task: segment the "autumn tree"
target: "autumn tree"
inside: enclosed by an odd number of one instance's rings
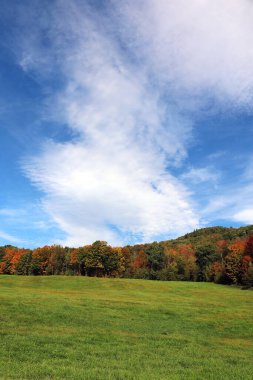
[[[246,242],[244,254],[247,256],[250,256],[253,260],[253,235],[250,235],[247,240]]]
[[[19,275],[29,275],[31,271],[32,253],[32,251],[30,250],[24,250],[20,256],[18,261],[16,264],[15,273]]]
[[[242,260],[244,255],[245,249],[245,240],[243,239],[238,239],[229,245],[229,254],[226,256],[225,261],[225,270],[226,274],[231,281],[232,283],[237,284],[241,282],[242,276]]]

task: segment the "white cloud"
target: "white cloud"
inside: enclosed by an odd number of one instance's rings
[[[45,209],[68,235],[66,244],[77,245],[101,239],[117,244],[122,242],[122,236],[139,240],[151,240],[161,235],[179,234],[198,227],[199,222],[186,189],[178,180],[168,173],[168,167],[180,164],[187,155],[187,146],[191,138],[192,124],[189,120],[193,115],[185,116],[185,112],[202,106],[203,93],[215,97],[223,103],[231,102],[235,105],[251,106],[253,82],[252,7],[251,2],[244,0],[219,1],[181,0],[175,2],[149,0],[123,3],[115,2],[109,19],[95,17],[77,2],[58,2],[51,14],[49,29],[50,48],[46,52],[40,49],[33,40],[30,47],[28,43],[20,61],[23,69],[47,74],[55,65],[64,78],[65,87],[50,95],[47,110],[50,116],[71,128],[75,135],[74,141],[65,143],[45,142],[43,152],[25,162],[24,167],[26,174],[45,194],[43,202]],[[199,181],[216,180],[217,176],[206,169],[191,169],[187,176]],[[216,198],[216,205],[222,206]]]
[[[185,173],[180,177],[186,182],[189,181],[195,184],[198,184],[203,182],[216,183],[220,177],[220,173],[216,170],[215,170],[211,168],[206,167],[202,168],[191,168]]]
[[[241,175],[234,178],[234,182],[224,183],[219,187],[218,191],[212,193],[212,196],[207,199],[202,209],[202,213],[203,217],[207,220],[215,220],[219,219],[222,220],[240,222],[243,224],[252,223],[252,209],[251,205],[253,204],[253,185],[251,181],[246,181],[246,177],[244,171]]]
[[[0,230],[0,239],[2,239],[3,240],[5,244],[16,243],[18,244],[23,242],[22,240],[10,234]]]
[[[253,224],[253,208],[247,208],[243,210],[238,212],[234,215],[234,220],[239,221],[237,222],[242,222],[246,224]]]
[[[146,1],[137,1],[135,7],[129,2],[120,5],[121,17],[126,17],[126,23],[131,31],[135,29],[135,46],[138,55],[141,51],[144,58],[151,62],[151,70],[160,80],[163,85],[170,85],[176,94],[179,90],[181,102],[182,92],[186,95],[185,107],[193,101],[195,105],[200,101],[193,97],[205,91],[205,98],[209,95],[218,97],[220,101],[249,106],[252,110],[253,68],[253,47],[252,43],[253,27],[253,4],[251,0],[193,0],[189,1],[185,0],[172,1],[162,0],[148,0]]]
[[[190,136],[191,124],[179,116],[174,108],[161,101],[161,95],[151,84],[144,68],[133,65],[123,53],[121,48],[110,35],[101,33],[98,26],[72,6],[71,10],[61,7],[61,12],[67,11],[68,16],[58,20],[58,30],[53,33],[53,48],[60,51],[61,68],[67,83],[66,88],[52,97],[53,106],[50,111],[59,121],[64,122],[77,134],[75,141],[62,144],[54,142],[46,143],[42,154],[28,160],[24,165],[26,175],[45,192],[44,207],[58,224],[69,236],[64,244],[77,245],[101,239],[117,244],[128,241],[152,240],[162,235],[167,236],[186,232],[198,225],[198,219],[193,210],[186,189],[172,176],[166,172],[166,165],[179,163],[186,154],[186,144]],[[75,36],[74,43],[66,45],[66,32],[71,36]],[[32,68],[39,69],[34,63],[40,60],[32,57],[28,62],[33,62]]]
[[[18,210],[9,208],[3,208],[1,209],[0,210],[0,215],[1,215],[9,217],[16,216],[18,212]]]

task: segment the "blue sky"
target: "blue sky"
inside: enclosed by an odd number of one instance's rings
[[[237,226],[253,223],[253,43],[253,3],[248,0],[201,0],[169,2],[163,0],[111,1],[12,1],[2,0],[0,20],[0,174],[1,178],[0,205],[0,243],[31,247],[57,243],[70,246],[79,246],[99,239],[117,245],[167,239],[178,236],[197,228],[214,225]]]

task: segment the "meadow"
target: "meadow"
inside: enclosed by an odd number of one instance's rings
[[[173,380],[182,379],[193,380],[214,379],[244,379],[253,379],[253,290],[242,290],[238,288],[210,283],[170,282],[139,280],[55,276],[39,277],[13,276],[1,275],[0,283],[0,379],[92,379],[96,380],[169,379]]]

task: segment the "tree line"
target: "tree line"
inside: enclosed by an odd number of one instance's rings
[[[156,280],[209,281],[217,283],[243,285],[248,287],[253,286],[253,233],[252,228],[245,229],[228,229],[220,227],[214,227],[195,231],[178,239],[163,242],[121,247],[112,247],[103,241],[97,241],[92,244],[76,248],[63,247],[58,245],[46,246],[34,249],[19,248],[8,245],[0,247],[0,274],[33,275],[69,275],[138,278]]]

